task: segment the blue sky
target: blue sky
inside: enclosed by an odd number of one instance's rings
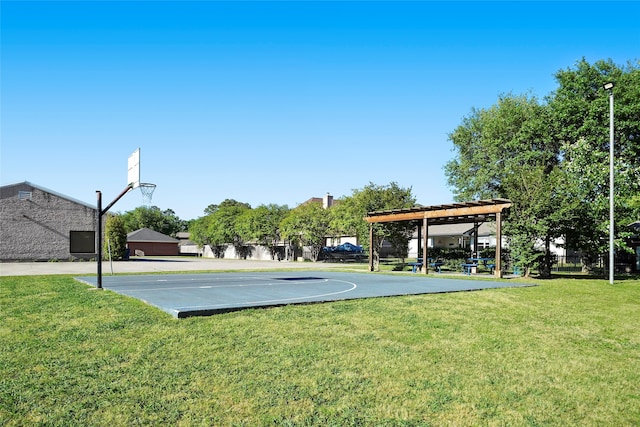
[[[96,189],[102,191],[105,206],[127,185],[127,157],[140,147],[142,181],[158,184],[152,202],[162,209],[173,209],[182,220],[200,217],[207,206],[231,198],[256,206],[272,203],[294,206],[312,197],[348,195],[371,182],[383,186],[393,181],[411,189],[421,205],[449,203],[453,198],[442,167],[454,155],[448,136],[474,108],[491,107],[501,93],[530,94],[543,98],[557,88],[553,73],[571,67],[583,57],[590,62],[609,58],[621,66],[640,57],[640,2],[166,2],[57,2],[1,1],[1,184],[28,181],[94,205]],[[138,190],[125,195],[111,210],[122,213],[143,203]]]

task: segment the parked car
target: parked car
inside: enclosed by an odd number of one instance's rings
[[[325,261],[360,261],[367,258],[362,246],[352,244],[347,242],[340,245],[324,247],[322,251],[322,259]]]

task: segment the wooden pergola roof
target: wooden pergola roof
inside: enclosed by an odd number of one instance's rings
[[[484,222],[488,220],[496,218],[496,214],[501,212],[505,209],[511,207],[511,201],[506,199],[491,199],[457,203],[380,211],[368,212],[365,220],[370,223],[408,221],[415,221],[428,219],[429,225],[431,225]]]
[[[496,221],[496,242],[495,273],[496,277],[501,277],[501,235],[502,211],[512,206],[511,201],[506,199],[492,199],[448,204],[369,212],[364,219],[370,224],[370,240],[373,236],[373,223],[409,221],[414,222],[418,228],[418,242],[422,241],[423,256],[424,260],[428,261],[428,226],[435,225],[469,223],[474,223],[474,228],[477,228],[477,224],[492,220]],[[372,247],[370,247],[370,271],[373,271],[373,256]],[[422,270],[426,275],[428,272],[428,263],[424,262]],[[422,239],[422,230],[426,235]]]

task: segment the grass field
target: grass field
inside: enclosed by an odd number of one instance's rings
[[[158,425],[415,426],[444,425],[467,426],[635,426],[640,425],[640,280],[622,280],[611,286],[605,280],[564,278],[538,282],[538,287],[498,289],[475,292],[384,298],[253,310],[179,320],[144,303],[106,291],[91,290],[67,276],[0,277],[0,426],[37,425]]]

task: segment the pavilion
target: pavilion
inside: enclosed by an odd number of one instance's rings
[[[510,208],[512,204],[510,200],[504,199],[492,199],[467,202],[380,211],[369,212],[365,218],[370,225],[370,241],[372,240],[373,228],[373,223],[409,221],[416,223],[418,231],[418,247],[422,246],[423,259],[428,260],[428,226],[433,225],[468,223],[473,223],[475,228],[481,223],[488,221],[495,221],[496,227],[496,239],[495,274],[498,278],[502,276],[501,268],[502,236],[502,215],[504,210]],[[369,270],[373,272],[373,250],[370,244],[369,255],[370,262]],[[424,274],[428,274],[428,263],[424,262],[422,270]],[[424,229],[424,238],[422,235]]]

